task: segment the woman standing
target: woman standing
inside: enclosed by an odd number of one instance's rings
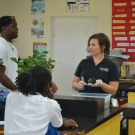
[[[118,88],[119,82],[119,75],[118,70],[115,64],[105,57],[105,55],[109,55],[110,51],[110,42],[107,36],[103,33],[99,33],[91,36],[88,41],[88,49],[92,57],[82,60],[79,64],[76,70],[74,75],[75,75],[72,82],[72,86],[76,91],[88,93],[108,93],[114,95],[116,94]],[[88,82],[89,78],[94,78],[96,79],[96,83],[95,84],[89,83]]]

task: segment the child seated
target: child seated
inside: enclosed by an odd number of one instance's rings
[[[62,125],[65,127],[73,127],[71,128],[77,127],[77,125],[75,121],[71,120],[65,120],[63,123],[63,119],[61,113],[61,109],[56,100],[50,99],[53,96],[50,91],[50,86],[52,79],[51,73],[45,68],[41,66],[34,66],[29,72],[29,73],[20,74],[16,79],[16,83],[20,92],[11,92],[7,97],[5,112],[5,116],[4,133],[6,135],[44,135],[47,133],[48,129],[49,123],[51,123],[53,127],[61,127]]]

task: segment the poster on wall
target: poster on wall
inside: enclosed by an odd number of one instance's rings
[[[44,39],[44,19],[32,18],[31,21],[31,39],[35,40],[39,39],[40,40]]]
[[[131,57],[127,60],[124,59],[124,61],[131,61],[131,62],[135,61],[135,28],[135,1],[133,0],[112,0],[112,49],[119,50],[121,50],[123,55],[128,55]]]
[[[67,12],[88,12],[89,10],[89,0],[67,0],[67,6],[66,4],[67,10]]]
[[[44,14],[45,12],[45,0],[31,0],[31,14]]]
[[[44,51],[47,51],[47,44],[44,42],[33,42],[33,50],[36,50],[41,53]],[[33,57],[35,57],[34,54]]]

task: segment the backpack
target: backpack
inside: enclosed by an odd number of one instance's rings
[[[0,92],[0,121],[4,121],[5,109],[6,102],[7,96],[10,92]]]

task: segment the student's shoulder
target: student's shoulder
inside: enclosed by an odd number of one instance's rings
[[[20,92],[10,92],[7,96],[8,98],[12,98],[17,96],[21,94]]]
[[[0,37],[0,43],[6,43],[7,42],[4,38]]]
[[[0,41],[3,41],[5,39],[1,37],[0,36]]]
[[[0,37],[0,48],[1,48],[5,49],[7,44],[7,42],[4,38]]]
[[[56,100],[48,98],[49,97],[44,97],[44,98],[46,101],[47,102],[54,104],[58,103],[57,102]]]
[[[54,106],[55,107],[59,106],[58,102],[56,100],[52,99],[50,99],[46,97],[45,99],[47,104],[47,101],[49,105],[50,104]]]

